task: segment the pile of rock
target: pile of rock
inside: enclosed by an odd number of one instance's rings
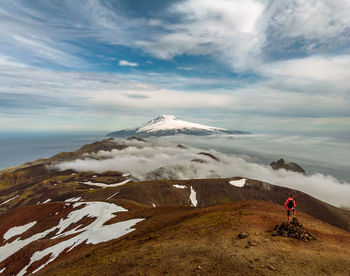
[[[275,225],[274,231],[272,233],[273,236],[282,236],[295,238],[301,240],[308,241],[317,239],[311,234],[311,233],[307,231],[299,221],[295,218],[293,218],[292,221],[288,222],[284,222],[280,225]]]

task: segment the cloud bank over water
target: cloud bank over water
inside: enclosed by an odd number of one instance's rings
[[[216,161],[209,156],[198,154],[204,150],[190,147],[184,149],[176,147],[175,144],[155,140],[152,142],[145,143],[135,142],[125,142],[130,146],[122,150],[113,150],[109,152],[103,151],[87,156],[84,160],[80,159],[74,161],[62,163],[56,166],[61,170],[72,169],[79,171],[89,171],[102,172],[110,170],[117,170],[125,173],[129,173],[134,177],[140,180],[161,179],[181,179],[204,178],[232,177],[237,176],[256,179],[277,185],[295,189],[302,191],[338,207],[350,207],[350,202],[348,196],[350,193],[350,183],[342,182],[331,176],[318,173],[313,173],[306,176],[298,173],[282,170],[274,171],[268,166],[256,163],[253,157],[240,154],[227,154],[213,150],[205,150],[220,159],[220,161]],[[190,161],[194,159],[202,159],[202,163]]]

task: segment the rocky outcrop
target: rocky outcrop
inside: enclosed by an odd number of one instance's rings
[[[208,163],[206,160],[197,158],[196,159],[192,159],[191,162],[200,163]]]
[[[125,140],[133,141],[146,142],[146,140],[136,136],[133,136],[128,138]]]
[[[279,160],[271,162],[270,165],[274,170],[284,169],[288,171],[292,171],[304,174],[306,174],[305,170],[302,167],[295,163],[286,163],[284,159],[283,158]]]
[[[216,161],[220,161],[220,159],[213,155],[209,153],[205,152],[201,152],[197,154],[202,155],[209,157],[210,159],[211,157],[211,159]]]

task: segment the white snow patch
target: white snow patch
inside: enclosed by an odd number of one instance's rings
[[[94,175],[93,178],[96,178],[97,176],[98,175]]]
[[[190,198],[192,205],[192,206],[197,207],[198,202],[197,201],[196,197],[196,193],[192,186],[191,187],[191,191]]]
[[[184,185],[180,185],[174,184],[173,187],[181,189],[183,189],[188,188]]]
[[[13,237],[21,234],[25,232],[37,223],[36,221],[20,226],[16,226],[8,230],[3,236],[4,239],[7,240],[8,240]]]
[[[65,200],[65,202],[76,202],[82,199],[80,198],[82,197],[78,197],[74,198],[70,198]],[[69,207],[69,204],[68,205]]]
[[[119,193],[119,191],[115,193],[106,199],[108,200],[112,198]]]
[[[239,180],[233,180],[229,181],[229,185],[230,184],[237,187],[243,187],[245,184],[247,179],[243,178]]]
[[[128,173],[126,173],[121,176],[123,177],[127,177],[131,175]]]
[[[56,215],[60,212],[56,212],[55,215]]]
[[[152,205],[153,207],[157,207],[156,206],[153,202]]]
[[[91,244],[96,244],[118,238],[133,231],[132,227],[137,223],[145,219],[141,218],[128,220],[109,225],[103,225],[109,220],[115,217],[115,213],[128,211],[122,207],[112,204],[104,202],[80,202],[74,204],[74,207],[83,206],[82,208],[72,211],[67,218],[60,220],[58,225],[44,231],[36,234],[24,240],[17,239],[0,247],[0,263],[24,247],[32,242],[43,238],[52,232],[57,232],[51,239],[56,240],[59,238],[76,234],[74,237],[56,244],[41,251],[35,252],[31,257],[29,264],[22,269],[17,275],[21,276],[27,273],[27,269],[35,262],[48,255],[50,256],[50,259],[37,269],[36,272],[40,270],[53,261],[65,250],[67,249],[71,250],[82,243]],[[64,232],[67,227],[79,221],[85,217],[90,217],[96,219],[91,223],[78,230],[81,225],[76,226],[74,229]]]
[[[51,199],[47,199],[47,200],[42,203],[47,203],[51,201]]]
[[[6,267],[4,267],[4,268],[0,270],[0,274],[4,272],[6,269]]]
[[[70,174],[73,176],[77,174],[75,173]]]
[[[18,197],[20,196],[18,195],[15,196],[7,200],[0,204],[0,206],[5,204]]]
[[[129,178],[128,180],[125,180],[121,182],[117,183],[110,184],[100,183],[90,182],[92,181],[82,182],[82,184],[84,184],[89,185],[96,186],[104,188],[109,187],[115,187],[123,185],[129,182],[130,182]]]

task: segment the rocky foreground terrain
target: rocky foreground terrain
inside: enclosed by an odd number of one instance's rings
[[[131,175],[121,171],[106,171],[102,172],[66,170],[54,166],[60,162],[86,158],[87,154],[99,152],[125,149],[129,145],[125,142],[108,139],[85,146],[74,152],[58,154],[48,159],[42,159],[0,172],[0,275],[27,275],[33,272],[42,275],[241,275],[350,275],[350,212],[337,208],[301,192],[259,181],[242,177],[182,180],[168,179],[158,179],[142,181]],[[287,220],[283,206],[284,201],[291,192],[296,199],[298,223],[302,223],[304,233],[310,233],[315,239],[307,242],[282,235],[276,235],[277,227]],[[196,164],[221,161],[210,153],[200,152]],[[93,155],[98,160],[104,157]],[[142,142],[134,137],[135,143]],[[288,225],[284,224],[283,229],[288,229]],[[177,146],[185,150],[186,146]]]

